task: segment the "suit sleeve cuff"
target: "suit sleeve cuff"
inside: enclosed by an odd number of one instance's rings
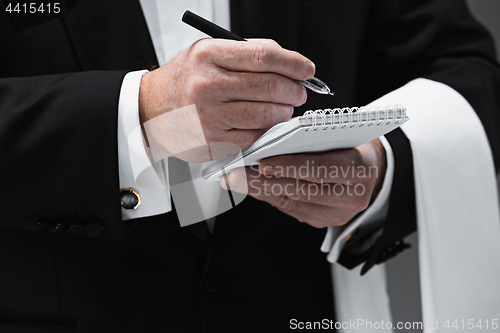
[[[364,235],[372,234],[362,246],[368,248],[380,237],[383,225],[388,213],[390,196],[394,174],[394,157],[392,149],[389,143],[385,137],[379,137],[380,140],[385,149],[387,162],[387,167],[383,184],[379,194],[370,206],[344,229],[341,227],[329,227],[321,248],[322,252],[329,253],[328,260],[335,263],[338,260],[344,244],[354,232],[358,232]]]

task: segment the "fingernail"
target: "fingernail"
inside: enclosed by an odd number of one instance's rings
[[[302,101],[300,105],[302,105],[306,103],[307,99],[307,91],[305,87],[301,87],[303,88],[303,97]]]
[[[228,178],[230,189],[236,191],[243,190],[245,189],[247,185],[247,181],[246,172],[242,171],[241,173],[239,170],[234,170],[234,171],[230,173]]]
[[[269,165],[265,165],[259,168],[259,170],[260,174],[270,176],[274,175],[276,171],[274,166]]]
[[[308,60],[305,61],[306,65],[303,72],[304,76],[304,77],[308,79],[314,76],[316,67],[315,68],[315,64],[312,61]]]

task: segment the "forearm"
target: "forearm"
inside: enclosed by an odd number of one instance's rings
[[[370,75],[362,79],[359,87],[360,95],[365,96],[364,103],[368,103],[403,86],[408,82],[420,77],[444,83],[459,92],[470,104],[481,120],[486,132],[497,166],[500,161],[500,134],[495,128],[500,121],[500,100],[497,93],[500,88],[500,69],[497,62],[493,41],[486,29],[473,18],[464,0],[380,0],[374,3],[371,20],[367,32],[368,36],[367,53],[371,56],[365,60],[365,66],[370,69]]]
[[[449,58],[436,61],[427,73],[421,76],[426,78],[446,84],[461,94],[472,107],[479,118],[485,131],[492,151],[497,173],[500,168],[500,133],[498,130],[498,124],[500,124],[500,99],[497,92],[500,91],[500,69],[497,63],[487,57],[475,56],[468,56],[463,58]]]
[[[117,123],[118,98],[121,84],[126,71],[108,72],[89,72],[33,77],[0,79],[0,111],[2,120],[0,124],[0,151],[2,155],[1,171],[3,176],[0,203],[4,216],[1,226],[28,229],[32,229],[39,222],[48,221],[52,224],[60,221],[66,229],[72,222],[80,225],[101,224],[105,230],[104,237],[121,238],[123,233],[121,225],[118,172]]]

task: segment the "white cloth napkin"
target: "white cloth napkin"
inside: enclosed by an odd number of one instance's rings
[[[459,327],[455,331],[475,331],[467,327],[471,318],[475,326],[480,320],[483,326],[480,331],[494,331],[491,324],[494,319],[500,320],[500,220],[498,208],[498,198],[493,160],[486,135],[479,119],[469,103],[456,91],[444,84],[425,79],[417,79],[371,103],[378,105],[401,103],[405,106],[411,120],[401,127],[410,141],[413,150],[419,244],[419,261],[424,327],[424,333],[448,330],[444,326],[447,322],[451,326],[456,319]],[[343,322],[366,318],[377,320],[390,320],[389,304],[386,290],[385,271],[380,267],[360,278],[358,269],[349,271],[332,264],[337,313],[337,321]],[[380,332],[380,329],[362,329],[363,332]],[[339,331],[346,332],[356,331],[348,328]],[[345,236],[341,234],[336,241],[342,240]],[[485,327],[488,320],[489,330]],[[333,262],[337,258],[328,258]]]

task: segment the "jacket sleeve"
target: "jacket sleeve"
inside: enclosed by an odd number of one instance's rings
[[[4,227],[39,230],[65,231],[118,239],[124,235],[120,206],[118,169],[117,122],[118,103],[121,84],[126,71],[91,71],[85,72],[32,77],[0,78],[0,136],[1,176],[0,207],[2,214],[0,225]]]
[[[497,93],[500,88],[500,69],[497,63],[493,42],[487,31],[472,17],[464,0],[380,0],[374,1],[367,31],[365,57],[363,61],[363,70],[371,76],[362,81],[366,83],[361,89],[368,102],[402,86],[413,79],[421,77],[444,83],[457,91],[466,98],[476,112],[482,123],[490,144],[497,170],[500,162],[500,134],[497,129],[499,122],[500,99]],[[412,157],[410,143],[401,130],[397,130],[386,136],[392,147],[395,160],[395,171],[388,215],[381,236],[367,250],[359,251],[365,239],[354,234],[345,245],[338,262],[350,269],[364,262],[362,273],[366,273],[374,264],[383,262],[396,255],[407,247],[402,239],[416,230],[416,216]]]

